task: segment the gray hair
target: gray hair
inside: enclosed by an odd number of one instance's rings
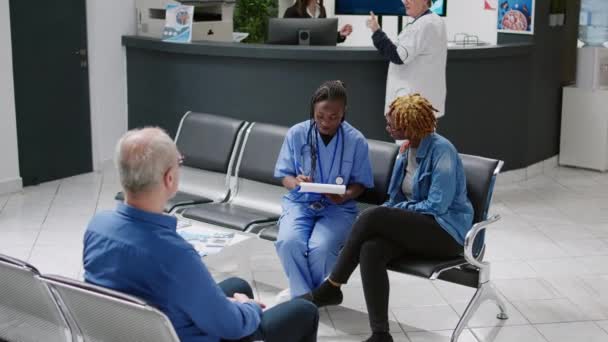
[[[116,146],[115,157],[115,162],[118,169],[121,184],[125,191],[133,193],[137,193],[149,190],[160,184],[166,171],[177,162],[179,155],[175,144],[173,141],[163,129],[156,127],[145,127],[147,128],[130,130],[121,137]]]

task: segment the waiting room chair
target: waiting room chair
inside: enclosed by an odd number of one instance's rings
[[[274,177],[274,172],[276,161],[286,135],[288,128],[275,125],[260,123],[252,123],[247,130],[237,163],[234,177],[235,183],[228,201],[224,203],[212,203],[194,206],[184,209],[181,213],[184,217],[198,221],[243,231],[251,231],[270,222],[276,222],[282,213],[281,200],[286,191],[282,185],[281,180]]]
[[[165,212],[170,212],[179,207],[198,204],[223,201],[228,198],[232,174],[239,147],[248,123],[245,121],[222,116],[192,112],[188,111],[181,119],[175,140],[180,153],[185,157],[180,172],[180,181],[179,190],[175,197],[168,202],[165,208]],[[124,194],[121,192],[116,195],[115,200],[124,200]]]
[[[146,302],[135,297],[90,284],[58,276],[44,275],[39,278],[57,293],[69,316],[77,328],[79,340],[86,342],[134,341],[159,342],[179,342],[179,339],[169,319],[160,311],[150,306]]]
[[[487,218],[487,215],[492,197],[495,180],[503,165],[502,161],[461,154],[461,157],[466,175],[468,196],[474,208],[474,224],[465,237],[463,255],[455,258],[447,259],[428,259],[405,257],[392,261],[389,265],[389,269],[398,272],[434,280],[438,279],[478,289],[477,290],[460,319],[451,337],[451,342],[456,342],[461,333],[474,313],[484,301],[489,300],[496,302],[500,312],[496,317],[502,320],[508,319],[506,307],[502,299],[495,290],[490,281],[490,264],[482,260],[485,250],[484,233],[487,226],[499,220],[501,216],[497,215]],[[399,292],[393,291],[394,295]]]
[[[38,278],[39,273],[36,268],[25,262],[5,255],[0,255],[0,341],[21,342],[71,342],[73,338],[72,332],[65,316],[57,304],[56,300],[48,286]]]

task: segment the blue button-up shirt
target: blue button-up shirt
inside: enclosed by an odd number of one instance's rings
[[[407,165],[409,149],[399,156],[394,167],[389,188],[389,200],[383,205],[414,211],[420,213],[432,215],[441,227],[447,231],[456,241],[462,245],[467,232],[471,228],[473,219],[473,208],[467,196],[466,181],[463,165],[456,149],[448,140],[436,133],[432,133],[423,139],[417,149],[416,158],[419,165],[413,180],[411,200],[407,200],[401,189]]]
[[[176,217],[148,212],[120,203],[116,210],[97,214],[91,221],[85,233],[83,257],[86,281],[98,285],[139,297],[165,313],[171,321],[179,337],[182,342],[216,342],[222,339],[238,339],[252,334],[259,327],[262,310],[256,303],[238,303],[229,301],[225,295],[215,282],[195,249],[176,233]]]

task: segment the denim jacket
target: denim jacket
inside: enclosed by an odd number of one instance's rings
[[[467,232],[471,228],[473,219],[473,208],[467,196],[466,181],[462,162],[455,147],[445,138],[435,132],[422,140],[417,150],[416,159],[419,165],[413,179],[411,200],[407,200],[401,189],[407,165],[409,149],[399,155],[395,163],[388,192],[390,199],[383,205],[434,216],[439,225],[449,233],[456,241],[462,245]]]

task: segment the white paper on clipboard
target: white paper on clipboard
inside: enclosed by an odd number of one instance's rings
[[[336,194],[341,195],[345,194],[346,190],[346,186],[344,185],[327,184],[317,183],[311,183],[301,182],[299,192],[308,193]]]

